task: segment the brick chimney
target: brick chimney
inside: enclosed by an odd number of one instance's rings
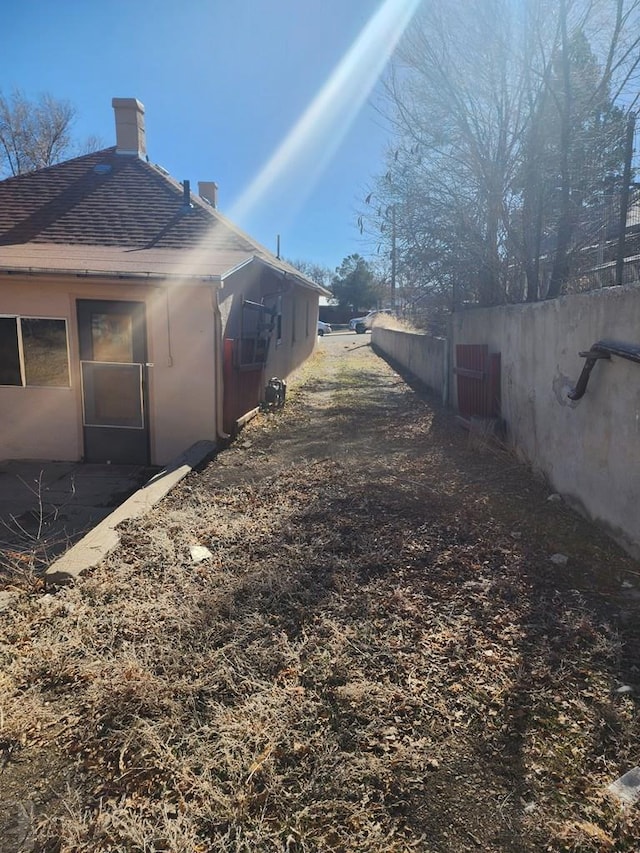
[[[146,157],[146,141],[144,121],[144,105],[134,98],[112,98],[112,106],[115,112],[116,134],[116,153],[124,155],[135,156],[142,158]]]
[[[198,193],[200,197],[210,202],[213,208],[217,208],[217,197],[218,187],[217,183],[213,182],[198,181]]]

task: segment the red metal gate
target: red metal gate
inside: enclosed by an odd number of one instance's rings
[[[472,417],[489,418],[500,417],[501,402],[500,389],[501,353],[489,353],[488,345],[470,344],[457,344],[456,349],[456,362],[454,370],[457,380],[457,392],[459,416],[463,426],[468,428]]]

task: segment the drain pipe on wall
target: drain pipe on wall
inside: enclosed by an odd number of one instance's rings
[[[450,373],[450,361],[451,357],[450,348],[450,335],[446,342],[444,349],[443,385],[442,394],[442,402],[445,407],[450,405],[449,395]]]
[[[224,401],[224,375],[223,370],[224,348],[223,343],[222,320],[218,297],[221,281],[217,286],[212,288],[212,303],[214,319],[214,353],[216,396],[215,406],[216,408],[215,418],[216,422],[216,437],[223,440],[228,440],[231,436],[224,431],[223,413]]]

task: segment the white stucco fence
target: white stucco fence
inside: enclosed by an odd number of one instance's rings
[[[392,360],[398,363],[446,401],[446,391],[448,379],[448,348],[446,339],[432,336],[425,333],[385,328],[375,325],[372,330],[372,344]]]
[[[595,363],[585,395],[578,401],[569,400],[568,392],[574,388],[586,360],[578,355],[602,338],[632,345],[640,345],[640,287],[625,285],[534,304],[471,309],[452,315],[450,349],[453,354],[456,344],[488,344],[490,352],[501,352],[502,370],[501,383],[502,415],[506,423],[508,441],[517,454],[548,479],[551,488],[589,517],[601,523],[633,555],[640,558],[640,364],[616,356]],[[375,328],[372,343],[436,390],[441,389],[445,342],[428,336]],[[456,407],[455,382],[451,371],[450,402]]]

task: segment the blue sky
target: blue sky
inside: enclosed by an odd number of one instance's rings
[[[375,107],[376,90],[370,88],[385,64],[385,59],[419,0],[159,0],[20,0],[5,10],[0,35],[0,89],[7,95],[17,86],[32,98],[45,91],[71,101],[77,108],[76,136],[98,135],[106,147],[116,142],[111,97],[136,97],[144,103],[149,160],[163,166],[177,179],[217,181],[220,209],[272,251],[280,233],[282,254],[287,258],[310,260],[335,268],[348,253],[368,251],[356,227],[357,211],[373,175],[381,169],[388,132]],[[306,112],[298,133],[280,148]],[[340,64],[355,42],[362,48]],[[356,40],[371,20],[366,42]]]

